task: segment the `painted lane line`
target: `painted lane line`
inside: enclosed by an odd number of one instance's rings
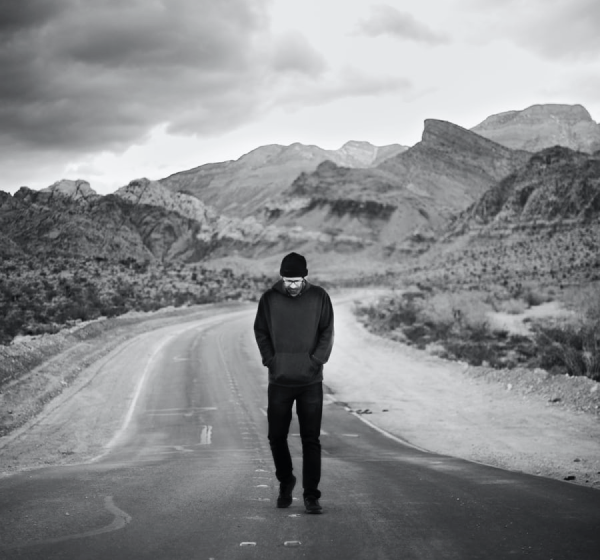
[[[212,442],[212,426],[208,425],[204,425],[201,432],[200,441],[200,445],[210,445]]]
[[[255,542],[251,542],[245,541],[240,543],[240,547],[249,546],[256,546],[257,543]]]
[[[154,359],[162,350],[166,344],[170,342],[174,335],[166,337],[158,346],[150,356],[145,366],[141,377],[136,387],[133,398],[121,427],[115,434],[106,447],[109,451],[126,431],[131,421],[138,401],[142,392],[144,386],[154,363]]]
[[[148,410],[144,412],[147,414],[165,414],[186,413],[196,411],[211,411],[218,410],[218,407],[210,406],[212,407],[200,407],[178,408],[154,409]]]
[[[268,415],[266,410],[265,409],[261,407],[260,409],[259,407],[259,409],[264,416],[267,417]]]
[[[255,486],[257,488],[269,488],[269,486],[264,484],[260,484]]]
[[[297,547],[301,546],[301,541],[297,541],[293,540],[295,541],[285,541],[284,544],[285,547]]]
[[[404,446],[410,447],[410,448],[427,453],[431,453],[431,451],[425,449],[411,443],[398,437],[393,435],[385,430],[377,426],[365,418],[361,415],[354,413],[351,414],[364,423],[384,436]]]

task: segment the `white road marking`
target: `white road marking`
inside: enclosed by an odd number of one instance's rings
[[[256,546],[257,543],[255,542],[241,542],[240,545],[241,547],[246,546]]]
[[[146,414],[169,414],[184,413],[196,411],[218,410],[218,407],[190,407],[188,408],[181,408],[159,409],[155,409],[146,411]]]
[[[211,441],[212,435],[212,426],[208,425],[204,425],[202,429],[200,440],[200,445],[209,445],[213,442]]]
[[[263,413],[263,414],[266,418],[268,415],[266,409],[265,411],[262,407],[258,409]]]
[[[124,421],[120,429],[115,434],[107,446],[108,450],[112,448],[124,433],[130,424],[136,406],[147,378],[154,364],[154,359],[157,354],[162,351],[163,347],[170,342],[174,335],[171,335],[166,337],[156,348],[149,358],[146,364],[142,375],[136,387],[133,398],[128,410]]]
[[[364,423],[380,433],[384,436],[400,444],[423,452],[430,453],[430,451],[415,445],[407,441],[397,437],[391,434],[385,430],[377,426],[365,418],[361,415],[352,412],[353,415]]]

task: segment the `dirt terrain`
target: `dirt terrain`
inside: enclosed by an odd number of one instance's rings
[[[471,367],[432,356],[422,351],[370,334],[354,317],[353,306],[371,293],[336,294],[333,298],[336,311],[336,341],[332,357],[325,370],[325,382],[333,400],[344,403],[360,418],[419,448],[513,470],[565,480],[600,489],[600,385],[588,379],[552,376],[543,371],[499,370]],[[104,334],[96,343],[95,360],[86,362],[90,344],[65,352],[34,371],[19,386],[18,393],[4,386],[0,404],[28,409],[28,387],[33,390],[41,377],[55,376],[57,384],[76,359],[85,365],[45,407],[42,412],[0,440],[0,474],[7,475],[22,470],[57,464],[69,464],[91,460],[103,453],[112,431],[119,427],[135,386],[134,380],[127,380],[120,373],[101,367],[111,355],[134,343],[137,336],[153,336],[147,321],[130,326],[126,329]],[[198,307],[198,314],[186,310],[181,323],[217,313],[219,309]],[[95,406],[102,416],[91,418],[90,406]],[[171,316],[164,321],[172,325],[177,320]],[[93,392],[89,389],[92,377],[96,379]],[[152,328],[160,327],[160,321],[153,319]],[[70,417],[55,421],[68,410]],[[83,406],[71,406],[77,398]],[[246,308],[252,311],[255,304],[248,304]]]

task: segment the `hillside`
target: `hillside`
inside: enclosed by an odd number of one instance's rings
[[[424,248],[422,241],[428,242],[441,232],[450,218],[470,205],[487,189],[525,163],[530,154],[508,149],[463,128],[443,121],[426,120],[421,142],[409,149],[369,169],[354,169],[339,166],[333,162],[324,162],[312,173],[302,173],[284,193],[266,206],[264,216],[268,224],[309,229],[319,228],[323,231],[349,236],[346,250],[367,249],[380,257],[387,257],[395,252],[421,252]]]
[[[300,173],[314,170],[322,161],[329,160],[350,167],[368,167],[377,164],[386,158],[401,152],[407,148],[396,144],[382,147],[374,146],[367,142],[350,141],[338,150],[325,150],[316,146],[295,143],[289,146],[271,145],[260,147],[234,161],[206,164],[190,170],[180,172],[160,180],[160,183],[171,191],[192,194],[221,213],[236,217],[245,217],[258,214],[266,202],[278,195],[292,183]]]
[[[588,111],[580,105],[544,104],[546,105],[534,105],[522,111],[509,111],[490,116],[481,123],[471,129],[478,134],[513,149],[521,149],[534,152],[557,145],[588,153],[592,153],[600,149],[600,125],[593,121]]]
[[[562,286],[584,284],[600,279],[600,157],[559,147],[552,147],[533,155],[527,164],[484,193],[477,201],[453,220],[444,239],[411,270],[421,277],[439,278],[442,282],[482,287],[499,283],[514,290],[528,282],[543,286]]]
[[[123,312],[129,306],[150,307],[246,294],[267,275],[276,274],[281,256],[292,249],[309,255],[312,275],[316,270],[322,280],[343,283],[389,280],[397,271],[416,280],[439,280],[440,284],[478,287],[499,283],[512,290],[528,281],[559,285],[590,281],[598,277],[598,156],[554,146],[536,154],[509,148],[449,122],[426,120],[421,141],[407,150],[395,145],[379,148],[362,142],[349,142],[334,154],[338,161],[320,160],[325,151],[313,146],[264,146],[233,162],[210,164],[158,182],[138,178],[107,197],[96,194],[85,180],[62,180],[38,192],[24,187],[13,195],[0,192],[0,307],[16,333],[24,324],[31,333],[38,324],[52,324],[52,330],[63,321],[97,315],[99,308],[111,313]],[[186,176],[219,203],[216,208],[181,187]],[[240,272],[242,291],[227,287],[221,295],[216,286],[235,284],[232,273]],[[239,203],[238,214],[229,216],[218,209]],[[93,312],[86,308],[86,300],[97,306]],[[291,179],[284,187],[281,176]],[[27,307],[35,299],[35,311]],[[248,184],[241,178],[254,177]]]

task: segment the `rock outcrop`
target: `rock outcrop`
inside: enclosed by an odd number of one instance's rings
[[[557,145],[570,148],[577,151],[592,153],[600,149],[600,125],[593,121],[588,111],[580,105],[545,104],[532,106],[522,111],[510,111],[491,116],[470,130],[502,145],[515,149],[522,149],[533,152]]]
[[[40,191],[45,192],[59,193],[73,199],[90,199],[99,195],[93,190],[88,182],[82,179],[74,180],[63,179],[56,182],[52,185]]]
[[[566,148],[555,146],[534,154],[525,166],[505,178],[486,192],[456,220],[457,225],[461,223],[461,230],[471,229],[478,230],[483,226],[493,229],[514,229],[528,226],[535,227],[552,224],[592,221],[600,218],[600,155],[596,157]]]

